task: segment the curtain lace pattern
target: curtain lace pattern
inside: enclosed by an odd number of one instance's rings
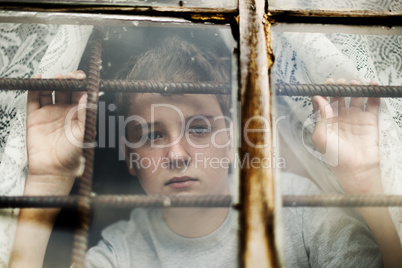
[[[92,30],[92,26],[49,25],[19,24],[0,24],[0,77],[28,78],[37,73],[42,74],[42,78],[50,78],[59,73],[63,74],[76,70]],[[26,136],[26,103],[27,93],[20,91],[10,91],[0,90],[0,186],[0,195],[22,195],[24,188],[27,171]],[[10,253],[15,232],[18,214],[18,209],[1,209],[0,214],[0,267],[7,267]]]
[[[402,36],[378,35],[367,35],[307,33],[275,32],[273,41],[275,58],[273,77],[275,83],[285,82],[290,83],[325,83],[327,78],[352,80],[357,79],[365,83],[375,80],[381,85],[402,85]],[[278,116],[285,116],[287,120],[282,120],[279,125],[279,131],[284,141],[291,149],[312,180],[324,191],[328,193],[343,193],[341,188],[332,172],[322,159],[310,153],[314,147],[311,141],[311,134],[314,128],[314,118],[310,97],[277,97],[277,110]],[[381,173],[385,194],[402,195],[402,130],[402,98],[383,98],[381,101],[379,117]],[[389,210],[400,237],[402,240],[402,207],[390,207]]]
[[[374,79],[382,85],[402,85],[402,36],[392,36],[306,33],[286,33],[274,32],[275,69],[273,82],[304,83],[324,83],[327,78],[361,79],[365,84]],[[49,78],[56,74],[76,70],[92,29],[92,26],[68,26],[17,24],[0,24],[0,76],[27,78],[38,72],[45,78]],[[22,195],[27,169],[27,159],[25,143],[26,93],[17,91],[8,92],[0,90],[0,195]],[[313,148],[310,136],[315,125],[311,124],[304,127],[305,120],[313,120],[311,99],[307,97],[277,97],[278,115],[284,115],[287,119],[280,122],[280,134],[293,151],[311,178],[323,190],[328,193],[343,192],[332,172],[324,162],[306,151],[305,146]],[[380,135],[381,170],[385,194],[402,194],[402,99],[384,98],[381,102],[379,123]],[[7,267],[8,261],[16,226],[18,214],[18,209],[2,210],[0,212],[0,267]],[[341,8],[353,8],[357,5],[363,6],[367,9],[401,11],[401,1],[373,0],[358,1],[344,0]],[[402,240],[402,208],[394,207],[389,210]],[[324,2],[330,5],[340,5],[337,0],[321,1],[316,0],[300,1],[296,3],[309,5],[313,8]]]

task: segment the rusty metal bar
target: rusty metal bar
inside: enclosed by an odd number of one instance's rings
[[[231,94],[231,89],[230,84],[203,82],[170,82],[148,81],[110,80],[100,80],[99,87],[101,91],[116,92],[134,92],[142,93],[147,92],[177,94],[187,94],[191,93],[204,94]],[[359,85],[299,84],[278,83],[274,85],[276,93],[276,95],[301,96],[309,96],[320,95],[325,96],[348,97],[402,97],[402,86]],[[64,79],[34,79],[12,78],[0,78],[0,89],[11,90],[29,90],[84,91],[87,85],[87,80]]]
[[[231,89],[230,84],[217,83],[199,82],[180,82],[176,83],[170,82],[146,81],[133,81],[103,80],[101,82],[100,89],[106,91],[114,91],[125,92],[129,91],[134,92],[144,92],[165,93],[183,94],[186,93],[213,94],[231,94]]]
[[[337,195],[322,195],[300,196],[285,195],[283,198],[283,206],[286,207],[373,207],[396,206],[402,206],[402,195],[357,195],[353,196]]]
[[[250,167],[242,167],[240,174],[240,203],[242,204],[240,212],[240,267],[279,267],[279,257],[275,239],[275,196],[273,170]],[[270,113],[271,105],[268,71],[271,65],[272,60],[268,52],[270,44],[270,24],[265,15],[267,1],[259,0],[245,0],[239,2],[240,22],[240,75],[241,105],[241,126],[244,126],[249,119],[257,116],[272,122]],[[271,146],[273,137],[270,132],[253,132],[248,138],[242,135],[240,153],[242,158],[247,155],[254,159],[270,158],[273,152]],[[250,120],[254,122],[250,128],[257,129],[265,128],[261,120]]]
[[[236,208],[242,207],[238,204],[232,204],[232,197],[229,195],[208,195],[182,196],[124,195],[100,195],[90,197],[91,206],[98,206],[122,208],[129,207],[129,208],[144,207],[227,207],[232,206]],[[402,195],[356,195],[352,196],[338,195],[314,195],[310,196],[292,195],[283,195],[281,204],[285,207],[379,207],[402,206]],[[0,209],[9,208],[55,208],[59,207],[68,208],[76,208],[80,196],[0,196]]]
[[[98,196],[93,196],[90,198],[91,206],[98,205],[106,207],[129,207],[133,208],[138,207],[227,207],[231,206],[232,200],[231,195],[205,195],[187,196],[135,195],[102,195]],[[62,207],[67,208],[75,208],[78,202],[79,196],[66,196],[62,197],[58,196],[0,196],[0,208],[33,208],[37,207],[48,208]]]
[[[113,80],[100,80],[99,87],[101,91],[132,92],[148,92],[161,93],[182,94],[189,93],[210,94],[231,94],[231,89],[230,84],[205,82],[170,82],[148,81]],[[0,78],[0,89],[9,90],[36,90],[59,91],[85,91],[88,83],[88,80],[64,79],[37,79],[15,78]]]
[[[85,148],[83,151],[83,155],[85,159],[85,167],[83,175],[79,179],[79,195],[77,212],[78,210],[78,225],[74,237],[74,243],[72,260],[75,267],[82,268],[85,266],[85,256],[88,244],[88,236],[90,216],[90,198],[92,187],[92,180],[94,156],[94,148]],[[93,32],[90,59],[88,78],[87,93],[88,96],[87,101],[88,105],[97,107],[98,102],[101,61],[102,32],[100,27],[95,27]],[[95,141],[96,133],[96,125],[97,109],[87,109],[86,112],[84,143],[91,143]]]
[[[309,96],[320,95],[325,96],[348,97],[402,97],[402,86],[390,86],[368,85],[344,85],[314,84],[294,84],[280,83],[275,85],[275,89],[276,95],[301,96]]]
[[[87,87],[87,80],[65,79],[43,79],[21,78],[0,78],[0,89],[5,90],[35,90],[58,91],[86,91]]]
[[[140,195],[123,196],[103,195],[94,198],[94,204],[99,205],[105,206],[120,207],[133,207],[133,205],[136,207],[227,207],[231,206],[232,202],[232,197],[229,195],[209,195],[187,196],[180,196],[174,195],[170,196]]]
[[[65,208],[76,207],[77,201],[77,196],[0,196],[0,208],[56,208],[61,207]]]

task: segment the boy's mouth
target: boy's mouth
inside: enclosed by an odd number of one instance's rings
[[[182,177],[174,177],[165,183],[165,186],[169,186],[169,187],[177,189],[182,188],[187,188],[193,185],[194,183],[195,182],[199,180],[191,177],[184,176]]]

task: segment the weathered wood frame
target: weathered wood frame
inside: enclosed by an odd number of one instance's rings
[[[357,11],[344,12],[319,10],[313,11],[283,10],[269,10],[268,1],[260,0],[239,0],[238,8],[219,9],[205,8],[170,7],[147,7],[102,5],[68,4],[50,4],[45,2],[19,1],[3,1],[0,10],[17,11],[83,13],[95,13],[182,18],[196,22],[208,22],[218,24],[230,23],[234,32],[239,38],[240,51],[239,64],[239,82],[242,118],[242,125],[250,118],[254,116],[261,116],[271,122],[271,92],[269,78],[269,74],[273,59],[271,47],[270,31],[272,24],[281,22],[349,24],[354,25],[402,25],[402,13],[395,12]],[[275,209],[279,205],[275,196],[273,171],[269,169],[246,168],[241,169],[240,196],[240,221],[241,225],[239,261],[242,267],[279,267],[280,263],[275,234]],[[262,145],[257,148],[252,147],[242,142],[240,152],[242,156],[248,154],[252,157],[264,158],[272,155],[272,136],[270,131],[253,132],[248,138],[255,144]],[[88,189],[83,196],[81,206],[87,212],[90,201]],[[76,263],[81,265],[85,247],[80,249]],[[21,198],[16,197],[10,201],[15,201],[14,206],[22,205]],[[264,129],[264,126],[257,123],[251,126],[255,129]],[[352,205],[351,200],[347,199],[342,204]],[[389,201],[377,203],[383,205],[391,204]],[[40,203],[33,203],[29,206],[39,207]],[[327,205],[339,205],[341,204],[328,202]],[[66,202],[56,203],[63,207]],[[395,204],[402,205],[398,198]],[[227,205],[228,199],[221,203]],[[72,197],[66,197],[67,202]],[[295,199],[292,204],[298,203]],[[49,206],[55,205],[50,202]]]

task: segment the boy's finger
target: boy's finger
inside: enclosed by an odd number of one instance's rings
[[[52,104],[53,102],[53,100],[52,91],[40,91],[40,97],[39,102],[40,100],[40,105],[41,107]]]
[[[40,91],[34,91],[30,90],[28,91],[27,104],[27,113],[28,115],[36,110],[40,108],[40,104],[39,99],[40,95]]]
[[[63,75],[59,73],[59,74],[54,75],[53,78],[56,79],[62,79],[65,77]]]
[[[380,98],[368,98],[366,107],[366,111],[371,113],[377,116],[378,116],[379,109],[380,103]]]
[[[329,100],[331,103],[339,102],[337,104],[338,107],[345,107],[345,98],[343,97],[333,97],[329,98]],[[326,86],[327,85],[334,85],[335,83],[334,79],[330,78],[325,81]],[[338,79],[337,83],[339,81]]]
[[[327,120],[333,118],[333,110],[331,106],[325,98],[321,96],[315,96],[311,99],[316,103],[313,105],[316,105],[318,113],[317,113],[320,117],[322,122]]]
[[[316,113],[316,118],[317,118],[315,127],[313,132],[312,139],[313,142],[321,153],[325,153],[325,149],[327,141],[327,132],[333,117],[333,111],[331,106],[325,98],[320,96],[314,96],[313,101],[318,108],[318,110]]]
[[[39,99],[40,95],[40,91],[34,91],[30,90],[29,92],[28,90],[27,105],[27,114],[29,114],[36,110],[40,108],[40,104]],[[40,74],[36,74],[31,77],[31,78],[36,79],[40,79],[41,77],[41,75]]]
[[[362,97],[352,97],[350,103],[350,107],[352,107],[356,108],[361,109],[363,110],[364,106],[364,98]]]
[[[79,80],[84,79],[86,78],[86,76],[85,72],[81,71],[83,70],[78,70],[74,72],[75,78],[77,79],[81,79]]]
[[[350,85],[360,85],[363,83],[359,80],[351,80],[350,83]]]
[[[78,103],[80,99],[85,93],[81,92],[71,92],[73,93],[67,92],[58,92],[55,96],[60,96],[55,99],[60,103]],[[63,77],[66,79],[77,79],[81,80],[86,78],[86,74],[81,70],[77,70],[79,71],[69,72]]]
[[[353,97],[351,98],[350,107],[360,108],[358,109],[363,109],[364,105],[364,98],[353,98]],[[360,80],[351,80],[349,84],[352,85],[360,85],[362,84]]]
[[[336,83],[337,84],[343,85],[347,84],[347,83],[346,79],[342,78],[341,78],[337,80]]]
[[[75,74],[72,72],[68,72],[64,77],[64,78],[69,79],[75,79]]]
[[[318,110],[318,106],[315,100],[314,99],[315,96],[311,97],[313,109],[313,113],[316,113]]]
[[[65,91],[56,91],[55,94],[55,103],[62,104],[67,104],[71,103],[71,92]],[[68,72],[64,77],[60,74],[59,74],[54,78],[65,79],[74,79],[74,75],[72,72]]]
[[[345,108],[346,106],[345,98],[343,97],[333,97],[330,102],[333,103],[337,102],[336,106],[337,105],[339,107]],[[346,85],[347,83],[347,81],[345,79],[341,78],[342,79],[338,79],[335,83],[339,85]]]
[[[379,109],[380,103],[380,98],[368,98],[366,107],[366,111],[371,113],[377,116],[378,116]],[[374,80],[373,79],[370,83],[370,85],[380,85]]]
[[[338,107],[344,107],[342,108],[346,107],[345,100],[345,98],[343,97],[331,97],[330,100],[332,105]]]
[[[87,95],[86,94],[85,92],[72,92],[71,97],[71,103],[74,104],[78,104],[80,101],[80,99],[82,103],[82,100],[81,99],[83,95]],[[85,99],[86,101],[86,98]]]
[[[78,102],[78,108],[79,108],[77,113],[79,121],[80,122],[81,122],[83,130],[85,127],[86,109],[87,98],[87,94],[82,94]]]
[[[56,91],[55,94],[55,103],[62,104],[69,104],[71,100],[71,93],[68,91]]]
[[[350,97],[350,103],[349,107],[353,107],[361,109],[363,109],[364,105],[364,99],[362,98],[356,98],[352,97],[351,99]],[[352,80],[348,83],[351,85],[360,85],[363,83],[359,80]]]
[[[40,96],[40,106],[44,106],[48,105],[53,104],[53,100],[52,91],[41,91]],[[61,74],[57,74],[52,78],[57,79],[62,79],[65,77]]]

